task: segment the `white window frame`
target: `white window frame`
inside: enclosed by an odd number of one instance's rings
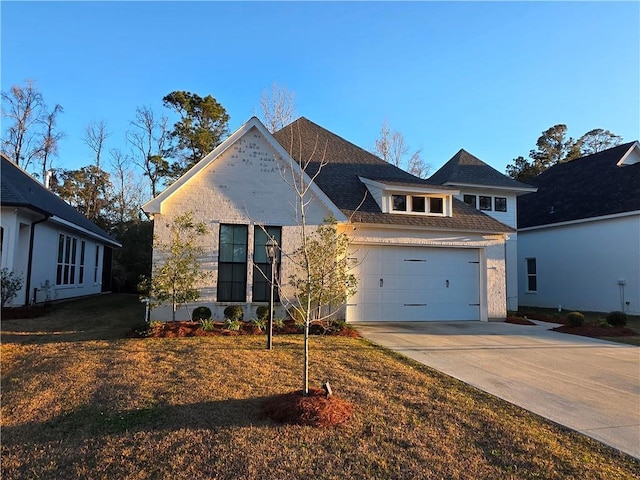
[[[538,293],[538,285],[537,262],[537,257],[527,257],[526,260],[527,289],[526,291],[529,293]],[[530,287],[531,285],[531,279],[533,279],[535,283],[535,289],[532,290]],[[531,263],[529,262],[533,260],[534,271],[532,272],[530,270]]]
[[[56,278],[55,283],[56,287],[73,287],[78,285],[79,276],[78,263],[79,259],[78,250],[79,243],[78,238],[63,232],[58,232],[58,243],[56,269]],[[62,246],[62,251],[59,250]],[[62,244],[60,242],[62,239]]]

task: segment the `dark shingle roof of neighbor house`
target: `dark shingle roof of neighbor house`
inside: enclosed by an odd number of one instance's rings
[[[360,177],[400,186],[442,187],[430,181],[421,179],[398,168],[312,122],[302,117],[275,133],[274,137],[287,152],[299,162],[311,161],[306,173],[314,175],[323,159],[326,163],[315,180],[317,185],[342,212],[354,222],[430,227],[435,229],[462,230],[473,230],[500,233],[513,232],[512,228],[454,198],[452,217],[444,217],[392,214],[383,214],[379,206],[368,192],[366,186],[358,179]]]
[[[0,180],[0,202],[2,206],[9,206],[26,208],[48,216],[56,216],[81,228],[89,231],[101,237],[114,245],[120,245],[109,234],[82,215],[77,210],[50,191],[3,155],[0,155],[1,159]]]
[[[617,164],[636,142],[630,142],[607,150],[553,166],[529,182],[538,187],[538,192],[518,197],[518,227],[524,228],[603,216],[633,211],[640,211],[640,163],[618,166]]]
[[[531,189],[531,186],[512,179],[498,171],[473,155],[462,149],[461,149],[447,162],[429,178],[430,181],[439,184],[455,184],[474,185],[486,187],[494,187],[520,189]]]

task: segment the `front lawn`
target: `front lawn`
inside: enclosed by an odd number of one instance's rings
[[[322,336],[311,338],[311,385],[316,388],[329,379],[335,394],[353,403],[354,409],[349,423],[330,429],[276,424],[263,416],[260,408],[264,398],[301,389],[302,339],[300,335],[275,336],[273,352],[265,350],[265,336],[165,338],[126,338],[144,315],[135,296],[113,295],[60,304],[41,319],[2,321],[2,383],[2,478],[181,479],[440,479],[533,478],[556,479],[640,479],[640,462],[580,434],[572,432],[403,357],[356,338]]]

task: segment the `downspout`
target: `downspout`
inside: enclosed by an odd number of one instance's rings
[[[31,225],[29,246],[28,261],[27,269],[26,282],[25,306],[29,305],[30,290],[31,284],[31,278],[33,255],[33,248],[35,232],[35,226],[48,220],[50,216],[46,215],[44,218],[34,222]]]

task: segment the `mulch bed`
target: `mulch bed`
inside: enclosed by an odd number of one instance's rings
[[[303,396],[302,390],[270,397],[263,402],[263,411],[266,416],[279,423],[325,427],[333,426],[345,423],[350,417],[353,407],[350,403],[333,395],[327,397],[323,389],[309,389],[309,396]]]
[[[526,318],[517,316],[508,316],[506,320],[505,319],[505,323],[517,324],[522,325],[537,325],[533,322],[532,322]]]
[[[154,322],[153,326],[145,330],[135,330],[131,336],[138,337],[164,338],[187,337],[216,336],[266,335],[266,332],[258,328],[250,322],[241,322],[241,326],[239,330],[231,330],[224,328],[224,322],[214,322],[212,329],[204,331],[201,327],[200,322],[190,321],[170,321],[166,322]],[[338,331],[321,328],[316,328],[312,329],[311,333],[352,337],[358,337],[360,336],[356,330],[348,326]],[[273,334],[299,334],[303,332],[296,326],[294,322],[285,322],[283,327],[274,327]]]
[[[590,337],[610,337],[633,336],[638,336],[638,333],[627,327],[607,326],[609,327],[588,324],[578,327],[573,327],[566,325],[559,326],[552,329],[554,331]]]

